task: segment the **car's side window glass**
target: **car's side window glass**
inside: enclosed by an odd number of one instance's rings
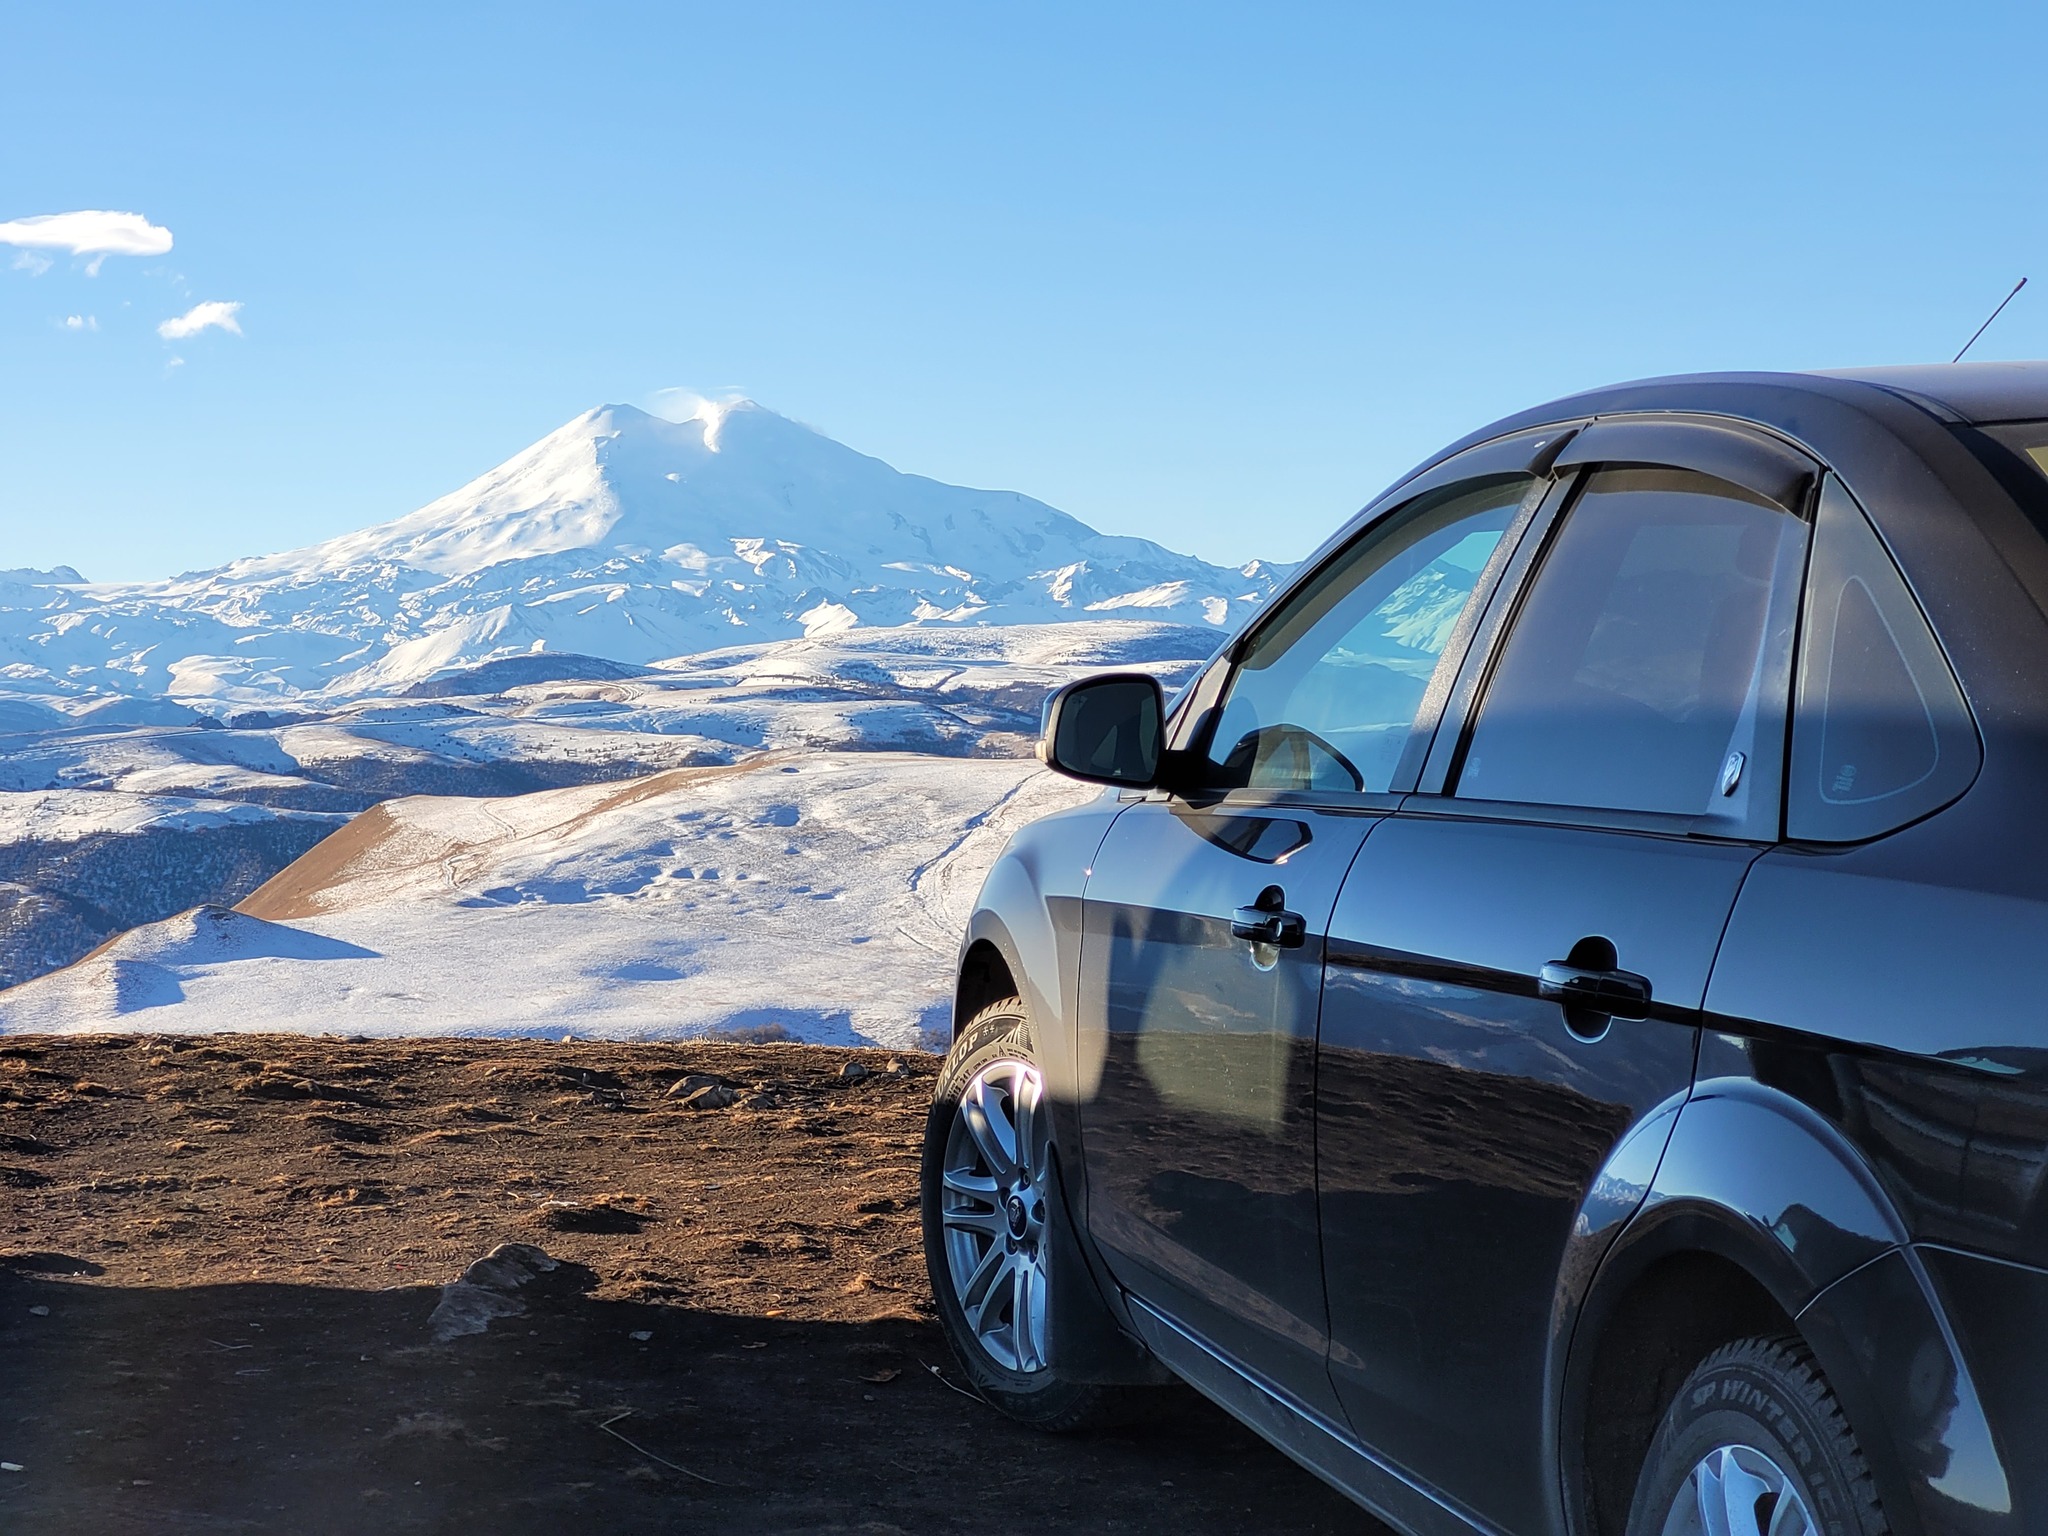
[[[1787,806],[1787,835],[1798,841],[1855,841],[1887,833],[1944,805],[1969,786],[1981,762],[1979,740],[1956,681],[1912,596],[1879,539],[1844,487],[1830,477],[1820,499],[1802,631],[1800,670],[1791,749],[1791,790]]]
[[[1454,486],[1418,498],[1325,569],[1253,636],[1230,678],[1207,748],[1207,779],[1212,787],[1378,793],[1388,790],[1432,678],[1490,557],[1535,482],[1518,473]]]
[[[1471,730],[1455,791],[1462,797],[1597,809],[1714,817],[1748,829],[1753,806],[1768,814],[1775,835],[1776,794],[1798,577],[1807,544],[1804,520],[1749,490],[1690,470],[1611,466],[1592,472],[1559,526],[1513,620]]]

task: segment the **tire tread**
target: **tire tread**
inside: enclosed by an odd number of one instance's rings
[[[1778,1334],[1737,1340],[1718,1347],[1696,1366],[1666,1412],[1646,1456],[1628,1526],[1632,1534],[1646,1529],[1641,1501],[1654,1480],[1659,1480],[1691,1422],[1680,1410],[1689,1389],[1702,1377],[1733,1366],[1778,1379],[1806,1412],[1821,1435],[1823,1452],[1832,1459],[1850,1498],[1848,1536],[1885,1536],[1890,1531],[1868,1463],[1837,1399],[1806,1344],[1794,1334]]]

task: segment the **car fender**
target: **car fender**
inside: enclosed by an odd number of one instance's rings
[[[963,987],[976,947],[987,944],[999,954],[1032,1020],[1046,1086],[1057,1104],[1071,1111],[1079,1092],[1075,1047],[1082,925],[1082,899],[1095,854],[1124,805],[1113,791],[1079,806],[1053,813],[1018,829],[989,869],[967,924],[954,973],[963,985],[957,993],[953,1025],[956,1035],[973,1009]]]
[[[1783,1092],[1742,1076],[1702,1080],[1681,1110],[1649,1191],[1603,1264],[1602,1281],[1631,1279],[1656,1259],[1681,1250],[1708,1251],[1741,1265],[1794,1317],[1826,1286],[1908,1240],[1906,1224],[1869,1164],[1838,1129],[1811,1108]]]
[[[1088,1379],[1109,1383],[1153,1383],[1165,1378],[1146,1352],[1121,1326],[1127,1319],[1123,1302],[1088,1232],[1079,1122],[1080,1094],[1094,1083],[1076,1060],[1077,1007],[1082,933],[1082,899],[1094,856],[1125,803],[1113,793],[1019,829],[989,871],[966,928],[955,973],[963,978],[955,1009],[955,1034],[973,1010],[963,984],[979,945],[999,954],[1030,1019],[1046,1092],[1056,1159],[1057,1193],[1069,1220],[1053,1225],[1055,1243],[1072,1245],[1071,1258],[1053,1265],[1055,1291],[1047,1310],[1053,1348],[1060,1358],[1090,1362]]]
[[[1952,1438],[1966,1449],[1976,1486],[2003,1488],[1982,1407],[1921,1266],[1911,1260],[1906,1223],[1868,1162],[1831,1123],[1796,1099],[1744,1077],[1704,1079],[1672,1117],[1671,1131],[1641,1201],[1595,1258],[1601,1209],[1591,1200],[1574,1241],[1583,1251],[1577,1274],[1587,1275],[1582,1295],[1571,1296],[1575,1276],[1569,1264],[1560,1292],[1554,1341],[1566,1342],[1554,1402],[1555,1446],[1577,1445],[1586,1423],[1585,1389],[1599,1335],[1631,1285],[1660,1260],[1683,1253],[1709,1253],[1742,1268],[1794,1321],[1840,1401],[1868,1456],[1896,1535],[1979,1528],[1921,1521],[1928,1507],[1926,1456],[1901,1452]],[[1881,1312],[1917,1352],[1921,1365],[1954,1387],[1940,1402],[1951,1428],[1916,1421],[1888,1377],[1897,1367],[1871,1356],[1852,1319]],[[1953,1508],[1954,1501],[1936,1493],[1934,1503]],[[1567,1474],[1568,1505],[1578,1503]]]
[[[2009,1476],[1990,1426],[1982,1392],[1950,1321],[1949,1310],[1920,1250],[1903,1246],[1849,1274],[1819,1294],[1796,1318],[1801,1333],[1819,1360],[1868,1456],[1893,1533],[1966,1536],[2011,1536],[2040,1530],[2041,1507],[2017,1508],[2017,1480]]]
[[[955,1034],[975,1009],[966,984],[979,945],[999,955],[1031,1020],[1050,1109],[1053,1138],[1069,1171],[1070,1211],[1079,1230],[1086,1231],[1085,1180],[1080,1175],[1079,1105],[1094,1088],[1094,1077],[1077,1059],[1077,1007],[1083,925],[1083,897],[1092,862],[1110,827],[1127,803],[1113,790],[1084,804],[1046,816],[1017,830],[988,872],[966,927],[956,969]]]

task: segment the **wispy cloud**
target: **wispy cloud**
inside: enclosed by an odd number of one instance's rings
[[[79,331],[83,330],[98,331],[97,316],[72,314],[66,317],[62,323],[63,327],[68,330]]]
[[[719,450],[719,436],[725,418],[735,406],[751,403],[738,389],[726,389],[716,396],[708,396],[685,386],[656,390],[647,404],[650,413],[679,424],[698,422],[703,423],[705,444],[713,453]]]
[[[82,210],[64,213],[37,215],[0,222],[0,244],[35,249],[63,250],[75,255],[160,255],[172,249],[173,237],[169,229],[152,224],[139,213],[98,210]]]
[[[236,317],[242,306],[241,301],[205,301],[197,304],[183,315],[167,319],[158,325],[157,332],[165,340],[175,340],[189,338],[213,326],[239,336],[243,333]]]
[[[49,271],[53,264],[52,259],[23,249],[17,253],[11,265],[16,270],[26,270],[33,276],[40,276]]]

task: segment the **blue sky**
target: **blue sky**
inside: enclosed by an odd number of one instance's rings
[[[91,257],[0,245],[0,567],[70,562],[99,580],[161,575],[309,541],[411,511],[597,402],[650,400],[662,388],[741,391],[906,470],[1034,494],[1094,523],[1224,560],[1298,556],[1408,463],[1486,419],[1572,388],[1660,372],[1945,360],[2021,274],[2035,278],[1972,355],[2048,356],[2048,136],[2040,126],[2048,11],[2014,6],[1580,6],[768,4],[247,7],[20,4],[0,11],[0,222],[83,209],[134,212],[175,239],[168,253]],[[166,340],[156,328],[204,303],[239,305],[233,323]]]

